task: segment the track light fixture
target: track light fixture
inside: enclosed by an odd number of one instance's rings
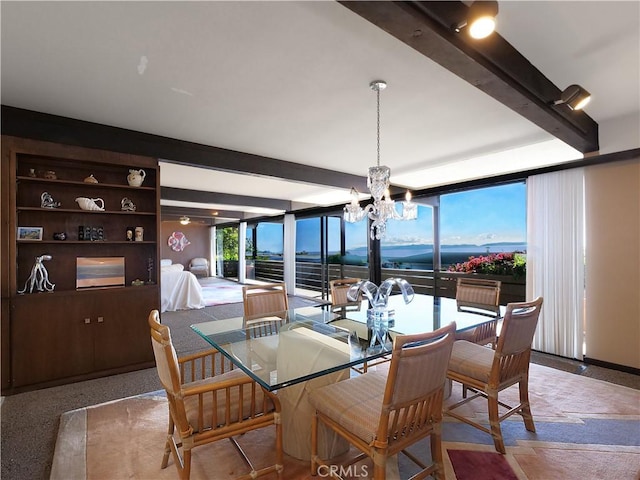
[[[581,110],[588,104],[591,98],[591,94],[585,89],[579,85],[573,83],[562,91],[560,99],[553,102],[553,105],[567,104],[572,110]]]
[[[494,0],[490,1],[484,1],[480,0],[472,3],[469,8],[467,18],[456,24],[452,27],[458,34],[463,28],[467,27],[471,37],[477,39],[482,39],[487,37],[495,30],[496,22],[496,17],[498,13],[498,2]]]
[[[184,216],[180,217],[180,220],[179,220],[182,225],[186,225],[190,223],[190,218],[186,216]]]

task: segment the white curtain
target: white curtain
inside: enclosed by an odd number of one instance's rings
[[[583,359],[584,315],[584,169],[571,169],[529,177],[527,181],[527,301],[542,295],[544,302],[533,344],[535,350],[572,358]]]
[[[291,294],[295,294],[296,282],[296,220],[294,214],[284,214],[284,250],[283,254],[284,280],[287,290]]]
[[[247,222],[240,222],[239,226],[238,237],[239,242],[238,263],[238,282],[244,284],[246,280],[246,240]]]

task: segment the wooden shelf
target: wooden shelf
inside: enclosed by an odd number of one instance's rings
[[[3,304],[10,304],[2,316],[2,393],[13,389],[36,388],[54,383],[60,384],[84,378],[96,378],[117,370],[141,368],[153,360],[147,320],[150,310],[160,309],[159,239],[160,231],[160,192],[158,159],[13,137],[2,136],[2,217],[8,228],[3,252],[2,279]],[[77,289],[78,257],[120,257],[124,259],[124,286]],[[17,294],[29,281],[35,258],[44,254],[52,256],[44,263],[50,282],[55,285],[53,292]],[[18,240],[17,231],[22,225],[42,228],[42,240]],[[76,201],[78,197],[101,199],[106,210],[82,210]],[[127,177],[131,169],[145,170],[144,186],[128,186]],[[127,241],[127,230],[143,228],[145,241]],[[46,191],[61,208],[44,208],[40,205]],[[83,232],[99,232],[105,240],[80,240]],[[134,211],[121,210],[121,205],[128,200],[138,208]],[[132,287],[131,282],[138,279],[145,281],[150,278],[155,283]],[[55,171],[57,179],[42,178],[47,171]],[[55,233],[66,233],[66,240],[53,240]],[[106,272],[107,277],[117,277],[120,283],[121,272]],[[100,183],[83,182],[92,174]],[[46,335],[34,334],[46,331]]]

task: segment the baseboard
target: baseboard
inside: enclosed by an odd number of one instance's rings
[[[640,369],[624,365],[617,364],[595,359],[584,357],[583,362],[587,364],[601,367],[632,374],[640,375]]]

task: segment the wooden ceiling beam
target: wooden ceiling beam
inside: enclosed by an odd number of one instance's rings
[[[344,188],[349,189],[353,186],[361,191],[366,191],[366,177],[338,172],[332,170],[236,151],[110,126],[2,105],[1,110],[1,126],[3,135],[10,135],[47,141],[154,157],[167,162],[243,174],[257,175],[302,183]]]
[[[344,6],[484,92],[556,137],[583,153],[594,152],[599,149],[597,123],[583,111],[573,111],[566,105],[553,106],[553,101],[560,98],[561,90],[556,86],[501,36],[495,32],[484,40],[472,40],[464,33],[456,33],[451,26],[465,19],[468,8],[464,3],[455,1],[410,1],[402,2],[380,1],[338,1]]]
[[[292,209],[292,202],[285,200],[247,196],[206,191],[192,190],[170,187],[161,187],[161,199],[168,200],[211,204],[234,205],[240,205],[250,207],[268,208],[270,209],[288,211]]]

